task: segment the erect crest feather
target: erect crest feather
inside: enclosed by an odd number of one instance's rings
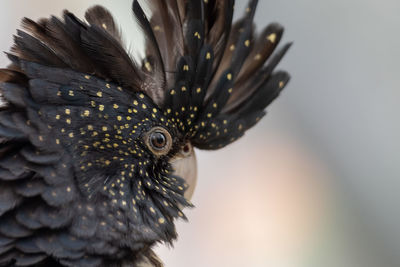
[[[232,25],[234,0],[221,1],[151,0],[146,3],[151,13],[146,14],[137,0],[133,4],[133,12],[145,38],[145,57],[140,65],[126,52],[122,42],[122,37],[110,12],[99,5],[89,9],[86,14],[87,24],[65,10],[63,21],[53,17],[35,22],[25,18],[23,24],[25,31],[18,31],[12,51],[16,58],[58,68],[66,68],[96,76],[130,90],[144,92],[160,107],[166,111],[171,110],[170,116],[175,116],[180,125],[181,132],[195,143],[199,148],[214,149],[227,145],[238,138],[264,115],[264,109],[280,92],[288,82],[290,76],[285,72],[274,72],[275,68],[290,46],[289,43],[274,53],[283,33],[283,27],[276,23],[269,24],[261,33],[256,33],[253,21],[258,0],[250,0],[243,17]],[[18,64],[14,64],[6,71],[2,71],[3,80],[18,79],[23,80]]]

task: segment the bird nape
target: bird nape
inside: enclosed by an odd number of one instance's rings
[[[23,19],[23,29],[17,31],[9,57],[11,64],[0,72],[0,89],[3,102],[0,112],[0,266],[143,266],[162,266],[151,248],[158,242],[171,243],[177,236],[173,220],[180,218],[185,219],[182,209],[191,205],[189,201],[196,182],[196,161],[193,148],[215,150],[234,142],[265,115],[264,109],[277,97],[289,80],[289,74],[274,69],[291,45],[287,44],[275,51],[283,33],[283,27],[275,22],[257,34],[253,22],[257,1],[250,1],[243,17],[232,24],[234,1],[207,0],[148,0],[149,13],[145,13],[137,0],[133,4],[133,13],[144,35],[146,51],[142,62],[135,61],[124,48],[120,32],[109,11],[97,5],[86,12],[86,23],[65,10],[62,18],[52,17],[35,22],[27,18]]]

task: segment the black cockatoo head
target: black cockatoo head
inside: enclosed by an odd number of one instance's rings
[[[24,18],[24,29],[15,36],[15,43],[9,56],[12,63],[8,68],[0,71],[1,92],[6,104],[0,111],[0,253],[0,262],[21,265],[33,265],[37,263],[73,266],[135,266],[143,261],[158,264],[151,250],[152,245],[157,242],[170,242],[176,238],[174,219],[185,218],[182,208],[189,206],[196,179],[196,161],[193,148],[212,150],[221,148],[235,141],[264,116],[266,106],[274,100],[289,80],[288,73],[274,70],[291,44],[286,45],[273,55],[284,29],[276,23],[270,25],[260,34],[255,33],[253,21],[257,1],[251,1],[242,19],[232,25],[234,1],[172,0],[149,0],[148,5],[152,16],[147,16],[137,1],[133,2],[133,11],[146,39],[146,54],[141,65],[131,58],[123,47],[119,31],[110,13],[99,5],[90,9],[86,13],[87,24],[65,10],[63,20],[53,17],[36,22]]]

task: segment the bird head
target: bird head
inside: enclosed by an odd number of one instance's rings
[[[146,15],[137,0],[133,4],[133,12],[146,40],[146,51],[141,64],[132,59],[123,47],[121,35],[110,13],[102,7],[96,6],[86,11],[87,24],[65,10],[63,20],[53,17],[35,22],[25,18],[23,22],[24,30],[18,32],[9,58],[12,62],[8,69],[1,70],[1,92],[7,104],[0,113],[0,134],[3,141],[1,153],[3,158],[14,158],[12,165],[25,170],[13,178],[28,188],[22,193],[16,193],[17,202],[4,208],[8,219],[27,229],[26,239],[38,245],[40,253],[45,253],[68,265],[81,264],[85,259],[104,265],[109,260],[124,259],[134,251],[138,252],[137,257],[151,257],[146,250],[156,242],[170,242],[177,237],[173,220],[186,217],[181,209],[192,206],[190,200],[195,187],[197,167],[194,148],[210,150],[220,149],[240,138],[265,115],[264,109],[277,97],[289,80],[289,74],[274,69],[288,49],[290,44],[273,53],[281,38],[284,29],[278,24],[272,23],[260,34],[255,34],[253,20],[257,1],[251,1],[242,19],[232,25],[234,1],[169,1],[153,0],[148,3],[152,16]],[[55,239],[64,250],[58,254],[50,249]],[[22,220],[28,210],[34,222],[37,215],[39,225]],[[85,258],[74,257],[79,251]],[[81,247],[74,243],[78,241],[86,245]],[[36,229],[51,229],[39,233]],[[66,238],[76,246],[66,243]],[[4,230],[0,224],[0,234]]]

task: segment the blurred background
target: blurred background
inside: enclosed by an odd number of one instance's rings
[[[287,27],[283,42],[294,41],[294,45],[278,68],[291,72],[292,79],[280,98],[268,108],[269,114],[241,140],[218,152],[198,151],[199,179],[193,202],[197,208],[186,211],[190,223],[179,222],[177,226],[180,236],[173,249],[160,245],[157,250],[167,267],[218,267],[222,266],[279,267],[359,267],[383,267],[400,266],[400,141],[400,125],[398,117],[400,113],[400,2],[396,0],[375,1],[371,0],[262,0],[259,4],[255,21],[259,29],[276,20]],[[22,17],[36,18],[52,15],[60,15],[63,9],[68,9],[82,18],[85,10],[91,5],[102,4],[112,11],[120,24],[128,47],[134,47],[140,52],[143,47],[142,40],[135,30],[130,8],[131,0],[58,0],[2,0],[0,12],[0,50],[7,51],[12,44],[12,37]],[[242,13],[246,1],[236,0],[236,17]],[[7,64],[6,56],[0,55],[1,67]]]

